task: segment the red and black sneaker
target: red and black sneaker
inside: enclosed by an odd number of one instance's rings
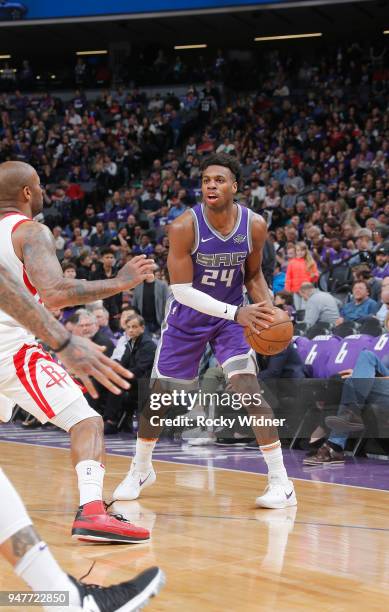
[[[72,529],[72,538],[82,541],[95,541],[125,543],[138,543],[150,541],[150,532],[146,529],[132,524],[121,515],[115,514],[110,514],[106,512],[103,501],[94,501],[79,507]]]

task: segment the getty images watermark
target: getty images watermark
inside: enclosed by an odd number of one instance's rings
[[[212,405],[216,408],[231,409],[237,411],[244,409],[260,409],[262,402],[261,393],[230,393],[226,392],[218,393],[203,392],[202,390],[193,391],[177,390],[162,393],[151,393],[149,397],[149,407],[155,411],[163,409],[166,414],[166,408],[185,409],[190,413],[197,405],[202,407]],[[219,416],[214,418],[199,414],[194,415],[184,414],[170,418],[154,415],[150,417],[150,425],[155,426],[180,427],[189,427],[195,425],[199,427],[232,427],[237,423],[243,427],[279,427],[285,424],[286,419],[280,419],[245,414],[234,417]]]

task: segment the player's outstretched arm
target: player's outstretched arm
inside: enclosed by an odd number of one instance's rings
[[[153,277],[154,261],[146,259],[143,255],[135,257],[120,270],[116,278],[99,281],[89,281],[64,278],[61,267],[56,255],[54,239],[50,231],[46,226],[32,221],[21,224],[15,231],[12,237],[14,248],[17,255],[24,263],[29,279],[34,286],[45,305],[50,308],[58,308],[87,303],[106,298],[126,290],[131,289],[144,281]]]
[[[112,392],[116,394],[120,393],[122,389],[127,389],[129,385],[125,378],[131,377],[130,373],[119,365],[102,354],[101,348],[84,338],[71,336],[67,330],[42,306],[36,302],[32,296],[5,267],[0,265],[0,308],[48,345],[55,351],[68,343],[60,353],[61,360],[75,375],[79,377],[93,397],[98,397],[90,377],[91,375]]]

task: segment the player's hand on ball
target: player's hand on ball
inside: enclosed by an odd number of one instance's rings
[[[155,262],[151,259],[147,259],[145,255],[140,255],[135,257],[124,265],[119,272],[117,276],[127,281],[128,279],[128,289],[133,288],[145,281],[149,280],[150,281],[154,280],[154,275],[153,271],[155,267]]]
[[[255,304],[247,305],[240,308],[236,319],[239,324],[252,330],[253,333],[259,334],[261,329],[266,329],[269,327],[268,323],[272,323],[274,319],[273,315],[275,310],[265,301]]]

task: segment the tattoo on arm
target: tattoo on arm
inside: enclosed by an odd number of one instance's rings
[[[98,299],[103,299],[116,294],[123,290],[123,282],[117,278],[101,281],[89,281],[74,279],[65,279],[60,265],[56,255],[54,239],[49,229],[45,226],[35,223],[26,228],[22,246],[24,263],[29,279],[36,288],[42,300],[47,306],[60,308],[67,306],[89,303]]]
[[[16,533],[10,538],[12,546],[12,551],[15,557],[21,559],[26,553],[29,549],[36,545],[41,540],[31,525],[22,529]]]
[[[48,311],[35,301],[32,296],[17,280],[6,268],[0,265],[0,309],[15,319],[23,326],[30,330],[34,335],[53,348],[62,344],[68,336],[68,332]]]

